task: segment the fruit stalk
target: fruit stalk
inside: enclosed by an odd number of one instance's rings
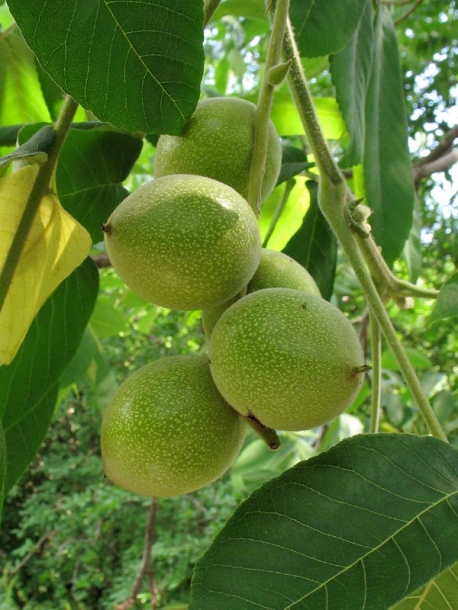
[[[58,158],[61,149],[78,106],[70,96],[66,96],[58,118],[53,128],[55,136],[46,161],[40,168],[12,242],[0,275],[0,311],[4,303],[19,260],[35,216],[41,202],[43,198],[50,189],[50,185]]]
[[[271,82],[268,77],[269,70],[278,65],[281,60],[281,54],[289,7],[289,0],[278,0],[270,4],[275,8],[269,45],[267,55],[265,69],[257,105],[256,121],[248,193],[248,202],[256,214],[259,215],[261,202],[260,193],[265,170],[269,131],[269,122],[275,86]]]
[[[276,450],[280,447],[281,443],[277,433],[274,429],[266,427],[253,416],[249,415],[244,417],[244,419],[247,423],[255,432],[267,445],[271,450]]]
[[[432,435],[447,442],[447,438],[423,390],[416,374],[398,337],[380,296],[368,271],[364,259],[353,232],[349,225],[346,204],[349,192],[343,176],[335,162],[320,126],[295,42],[291,24],[288,20],[284,43],[284,52],[286,59],[292,61],[289,77],[290,87],[308,139],[314,155],[320,174],[319,205],[322,211],[337,237],[343,250],[352,266],[365,295],[371,311],[381,328],[387,342],[397,361],[404,378],[421,413]]]
[[[375,433],[379,432],[379,425],[381,409],[381,374],[382,370],[381,361],[381,331],[380,326],[375,316],[370,312],[371,346],[372,366],[371,409],[370,432]]]

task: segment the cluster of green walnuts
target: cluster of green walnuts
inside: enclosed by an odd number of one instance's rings
[[[221,476],[235,459],[244,442],[248,421],[266,429],[303,430],[322,425],[340,414],[351,404],[363,381],[364,359],[360,343],[349,320],[334,306],[322,298],[315,281],[304,268],[285,254],[262,248],[257,218],[247,200],[257,106],[238,98],[213,98],[201,101],[180,136],[161,135],[154,156],[154,179],[137,189],[118,206],[103,227],[107,252],[117,273],[133,291],[156,305],[181,310],[202,310],[203,326],[208,339],[208,353],[164,357],[141,368],[122,384],[104,413],[101,436],[104,471],[112,482],[134,493],[160,497],[184,494],[205,486]],[[262,201],[272,192],[279,174],[281,163],[281,144],[274,125],[270,122],[265,174],[261,189]]]

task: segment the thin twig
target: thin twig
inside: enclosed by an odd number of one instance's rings
[[[45,533],[25,556],[9,573],[10,575],[14,575],[19,572],[19,571],[29,560],[40,547],[52,536],[56,533],[56,530],[52,530],[52,531]]]
[[[394,22],[394,26],[398,25],[403,21],[407,19],[418,7],[422,4],[423,0],[417,0],[413,6],[408,10],[400,17],[396,20]]]
[[[211,20],[213,16],[220,4],[221,0],[208,0],[205,2],[204,9],[204,27],[206,27]]]
[[[137,597],[140,591],[143,579],[147,576],[151,593],[151,608],[154,610],[157,608],[157,587],[155,582],[151,559],[151,554],[155,531],[155,523],[158,506],[158,502],[157,498],[153,498],[151,502],[145,532],[145,536],[143,554],[141,564],[135,580],[129,597],[122,603],[116,606],[116,610],[128,610],[134,606]]]
[[[458,139],[458,124],[448,131],[440,141],[436,147],[426,156],[422,158],[415,163],[415,168],[425,164],[428,164],[438,159],[451,150],[453,146],[455,140]]]

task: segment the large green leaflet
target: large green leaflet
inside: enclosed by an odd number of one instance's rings
[[[19,478],[38,450],[46,434],[54,409],[57,397],[59,377],[76,352],[85,328],[94,306],[98,291],[98,273],[92,261],[88,259],[73,272],[56,290],[41,309],[30,328],[16,357],[9,366],[0,367],[0,414],[6,443],[6,471],[5,494]]]
[[[376,21],[375,32],[374,58],[365,109],[365,139],[362,169],[362,190],[356,194],[363,197],[373,213],[370,219],[375,240],[382,249],[383,256],[390,265],[401,255],[412,226],[415,195],[412,167],[408,146],[408,135],[398,46],[394,26],[388,8],[382,5]]]
[[[113,0],[43,0],[31,2],[20,0],[9,0],[8,5],[26,41],[42,66],[61,88],[85,108],[91,110],[99,119],[130,131],[169,133],[178,134],[185,120],[191,115],[198,101],[204,64],[203,41],[203,2],[171,2],[167,0],[131,0],[120,2]]]
[[[384,610],[412,593],[458,560],[458,450],[436,438],[404,434],[356,435],[343,441],[328,451],[299,464],[255,491],[235,512],[196,566],[193,579],[190,610],[260,610],[340,610],[344,608]]]
[[[336,99],[346,124],[350,137],[350,143],[339,162],[342,167],[350,167],[362,163],[364,150],[365,134],[365,112],[367,93],[371,74],[372,66],[374,35],[373,30],[373,12],[371,3],[367,1],[362,17],[350,42],[344,49],[330,57],[330,68],[332,80],[336,90]]]

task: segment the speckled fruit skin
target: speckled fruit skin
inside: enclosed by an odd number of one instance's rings
[[[104,413],[101,432],[102,457],[105,474],[115,484],[136,494],[158,497],[168,497],[188,493],[211,483],[224,473],[238,454],[245,438],[246,424],[239,414],[226,403],[214,386],[206,355],[182,355],[163,358],[141,368],[127,379],[120,387]]]
[[[296,261],[284,253],[268,249],[263,248],[261,252],[261,258],[257,270],[247,286],[247,294],[263,289],[276,287],[296,289],[315,296],[322,297],[320,291],[313,278],[307,270]],[[234,297],[227,302],[205,309],[202,313],[202,319],[203,327],[207,337],[211,336],[214,327],[219,318],[222,314],[231,304],[235,302],[236,297]]]
[[[364,374],[354,369],[364,365],[364,357],[359,340],[351,324],[339,309],[323,299],[293,289],[271,288],[251,293],[228,308],[217,322],[210,339],[209,354],[212,375],[218,388],[227,401],[243,415],[252,414],[267,427],[285,430],[305,430],[321,425],[333,419],[351,405],[363,382]]]
[[[179,310],[201,309],[225,301],[240,291],[249,281],[257,268],[261,251],[260,235],[256,217],[246,201],[229,186],[205,177],[190,175],[173,175],[148,182],[128,196],[114,211],[104,226],[107,253],[117,273],[133,291],[154,304]]]
[[[229,185],[246,199],[248,194],[249,177],[252,153],[256,110],[256,106],[251,102],[237,98],[216,97],[200,101],[193,115],[187,122],[180,136],[163,135],[159,137],[154,159],[154,176],[159,177],[171,174],[184,173],[195,174],[210,177]],[[265,200],[274,188],[280,171],[282,154],[280,139],[273,123],[269,122],[268,145],[265,174],[261,191],[261,200]]]

